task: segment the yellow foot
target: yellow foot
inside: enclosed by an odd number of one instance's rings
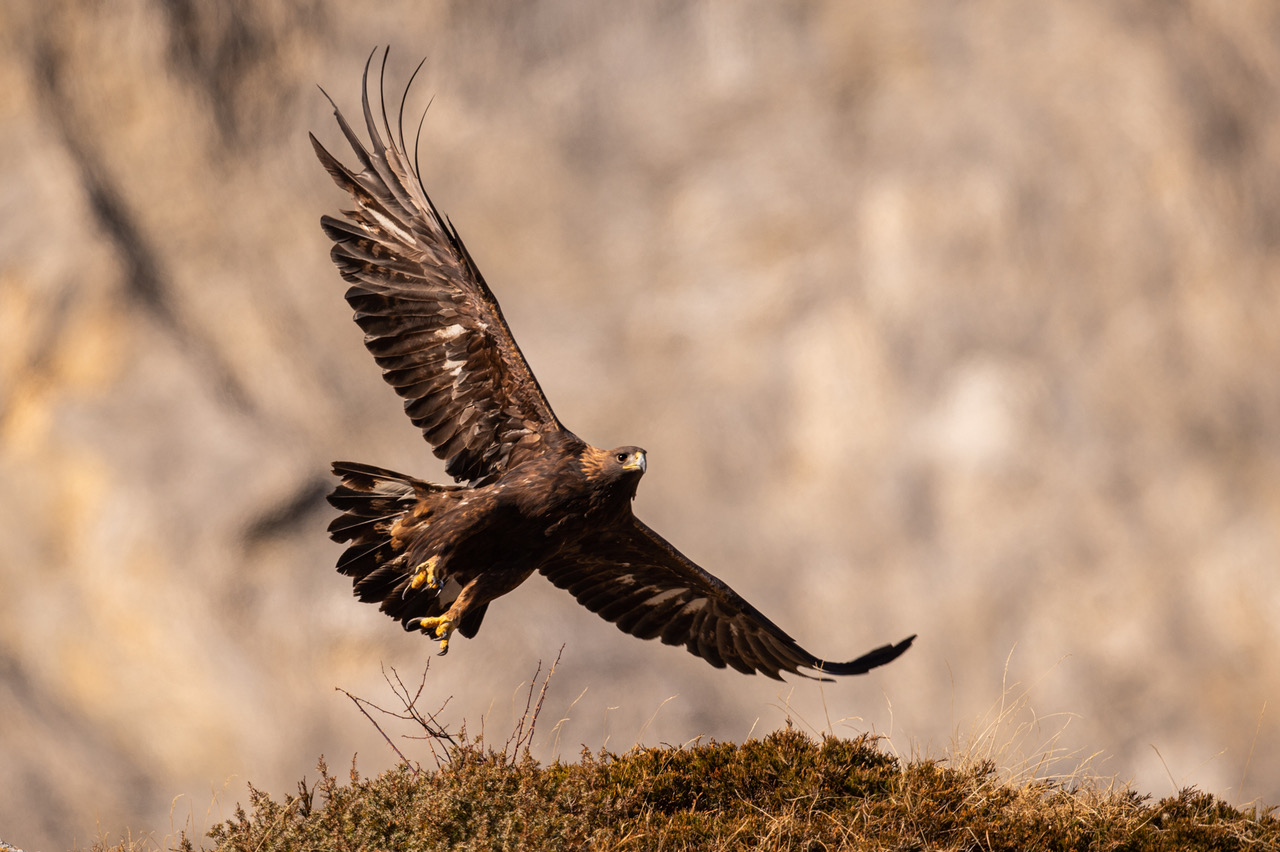
[[[409,588],[415,591],[425,586],[437,591],[441,585],[435,574],[435,570],[439,562],[439,555],[431,557],[419,565],[415,574],[410,581]]]
[[[446,615],[437,617],[422,617],[414,620],[413,626],[425,633],[433,633],[436,638],[440,639],[440,656],[445,655],[448,651],[449,640],[454,628],[453,624]]]

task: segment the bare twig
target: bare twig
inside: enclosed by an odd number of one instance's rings
[[[406,735],[408,739],[438,739],[447,741],[452,745],[457,745],[456,740],[444,728],[437,718],[451,700],[452,696],[445,699],[435,713],[419,711],[417,702],[421,696],[425,683],[427,667],[424,669],[422,678],[414,695],[410,696],[407,688],[395,669],[391,666],[391,672],[397,682],[393,685],[384,668],[384,678],[404,707],[406,715],[391,714],[399,718],[417,723],[426,733],[422,736],[414,737]]]
[[[526,751],[532,743],[537,720],[541,712],[550,681],[561,658],[565,645],[562,644],[561,648],[558,650],[557,655],[544,679],[530,724],[528,735],[525,745]]]
[[[365,709],[364,704],[368,704],[381,712],[388,713],[385,710],[352,694],[341,687],[335,687],[336,690],[341,692],[347,696],[370,722],[397,755],[401,762],[407,765],[412,765],[379,724]]]
[[[533,691],[537,684],[538,677],[541,672],[541,661],[539,661],[537,669],[529,684],[529,690],[526,699],[526,706],[504,746],[503,755],[511,755],[513,743],[517,746],[522,741],[525,723],[528,718],[532,700]]]
[[[401,710],[390,710],[339,687],[334,688],[346,695],[375,728],[402,763],[417,775],[422,771],[420,765],[410,761],[372,712],[415,725],[421,733],[400,735],[398,739],[425,740],[438,769],[450,761],[451,755],[447,746],[443,756],[435,749],[437,741],[455,748],[461,743],[468,743],[465,723],[456,736],[449,733],[438,717],[452,699],[447,697],[435,712],[421,710],[418,706],[425,689],[428,665],[415,689],[407,684],[394,667],[383,666],[382,673],[385,682],[401,706]],[[503,754],[513,765],[519,755],[529,753],[550,681],[565,649],[562,645],[553,663],[543,676],[541,661],[530,685],[523,713],[506,744]],[[536,703],[533,696],[536,688],[538,692]]]
[[[383,667],[382,672],[384,680],[402,706],[403,712],[388,710],[373,702],[355,695],[340,687],[335,688],[346,695],[375,727],[403,764],[419,774],[422,768],[409,760],[379,723],[370,713],[370,709],[399,720],[412,723],[420,728],[423,733],[416,736],[404,733],[400,738],[426,740],[438,769],[447,761],[447,750],[444,762],[435,748],[434,741],[442,741],[456,747],[458,742],[437,719],[438,715],[448,704],[452,697],[446,699],[435,713],[420,710],[417,705],[423,695],[429,662],[416,689],[412,693],[394,667]]]
[[[532,697],[541,669],[541,661],[530,684],[526,700],[526,707],[513,732],[504,746],[504,753],[514,765],[518,754],[528,752],[531,746],[536,727],[537,720],[542,708],[550,681],[560,660],[565,646],[563,644],[543,680],[535,706]],[[526,731],[526,721],[528,726]]]

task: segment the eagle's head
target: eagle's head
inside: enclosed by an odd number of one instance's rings
[[[603,493],[617,494],[622,493],[633,499],[640,479],[646,469],[646,452],[641,448],[633,446],[625,446],[609,450],[603,450],[590,446],[581,456],[582,470],[595,489]]]
[[[625,475],[630,474],[638,477],[644,473],[647,466],[645,449],[632,446],[627,446],[610,450],[611,464],[616,464]]]

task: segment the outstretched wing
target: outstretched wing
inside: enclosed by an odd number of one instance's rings
[[[556,586],[568,590],[580,603],[626,632],[643,639],[660,638],[664,644],[685,646],[689,652],[720,668],[728,666],[748,674],[759,672],[778,680],[782,671],[804,675],[803,669],[829,675],[858,675],[896,659],[911,645],[914,635],[894,645],[885,645],[849,662],[826,662],[805,651],[787,634],[716,577],[697,566],[634,516],[614,527],[593,531],[540,569]]]
[[[366,148],[335,105],[336,120],[360,164],[360,172],[351,172],[310,135],[315,152],[338,186],[350,193],[357,209],[343,212],[348,222],[324,215],[321,226],[334,243],[331,255],[343,278],[352,284],[345,294],[385,379],[405,401],[405,410],[456,480],[481,480],[498,474],[540,450],[544,434],[562,429],[505,322],[498,304],[451,223],[439,213],[425,191],[415,165],[410,164],[404,143],[402,98],[398,132],[393,134],[382,102],[380,128],[369,105],[368,74],[372,53],[363,78],[363,112],[372,150]]]

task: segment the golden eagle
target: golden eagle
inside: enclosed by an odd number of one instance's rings
[[[371,465],[337,461],[332,469],[342,482],[327,499],[343,513],[328,527],[333,540],[349,543],[336,568],[353,579],[355,595],[401,621],[405,630],[419,630],[439,640],[442,655],[454,630],[469,638],[477,634],[489,603],[539,572],[591,610],[634,636],[680,646],[717,667],[779,678],[779,672],[854,675],[894,660],[911,645],[914,636],[843,663],[817,659],[720,580],[698,567],[633,515],[631,504],[646,466],[646,451],[634,445],[605,450],[589,445],[563,426],[552,410],[504,320],[501,309],[450,221],[439,213],[425,191],[416,162],[410,165],[403,135],[403,97],[396,134],[387,118],[385,100],[376,121],[367,92],[372,53],[364,71],[362,104],[370,145],[367,149],[334,104],[336,119],[358,162],[358,171],[349,170],[311,136],[316,154],[333,179],[355,202],[345,221],[324,215],[321,227],[334,243],[330,256],[350,286],[345,296],[385,379],[403,399],[406,412],[459,485],[439,485]]]

